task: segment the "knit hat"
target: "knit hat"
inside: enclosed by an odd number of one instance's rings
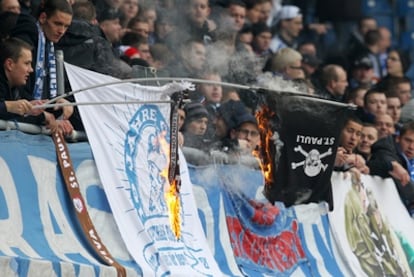
[[[251,123],[257,126],[257,121],[255,117],[250,113],[246,112],[246,113],[239,116],[236,120],[236,122],[235,129],[239,128],[242,124],[247,123]]]
[[[316,55],[306,54],[302,54],[302,63],[309,65],[309,66],[318,67],[322,62]]]
[[[219,116],[221,116],[224,121],[226,125],[228,130],[236,129],[242,124],[246,122],[250,122],[256,124],[257,124],[255,117],[247,112],[246,107],[243,102],[239,101],[230,100],[222,104],[221,104],[217,111]]]
[[[365,69],[373,68],[373,64],[369,56],[366,55],[358,57],[352,61],[352,67],[353,69],[358,68],[367,68]]]
[[[133,47],[129,47],[124,51],[124,55],[128,57],[129,58],[130,58],[135,55],[137,54],[140,55],[140,54],[137,48]]]
[[[286,20],[295,18],[299,16],[302,16],[300,9],[296,6],[292,5],[286,5],[282,6],[280,11],[279,18],[281,20]]]
[[[121,13],[113,9],[103,9],[97,16],[97,21],[100,23],[107,20],[111,20],[120,19],[121,15]]]
[[[185,122],[189,122],[188,123],[194,120],[204,117],[208,117],[209,115],[207,109],[200,103],[189,103],[184,106],[184,109],[186,116]]]

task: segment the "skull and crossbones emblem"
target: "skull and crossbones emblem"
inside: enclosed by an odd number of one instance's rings
[[[332,149],[330,148],[324,153],[320,154],[318,150],[317,149],[313,149],[308,152],[306,152],[300,145],[294,148],[294,152],[299,152],[305,156],[305,160],[302,161],[297,163],[293,162],[291,164],[292,169],[295,169],[301,166],[304,166],[304,171],[307,176],[312,177],[316,176],[317,175],[321,172],[321,170],[325,171],[328,166],[328,164],[322,164],[322,163],[321,159],[332,154]]]

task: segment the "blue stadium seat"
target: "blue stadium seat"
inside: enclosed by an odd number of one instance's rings
[[[413,31],[414,29],[414,14],[410,14],[412,15],[408,15],[404,17],[403,17],[405,29],[403,30],[408,31]]]
[[[412,86],[414,86],[414,65],[411,65],[407,72],[404,74],[412,80]]]
[[[414,0],[396,0],[396,4],[397,12],[398,17],[403,18],[407,17],[409,15],[413,16],[414,14]]]
[[[410,51],[414,50],[414,30],[412,31],[405,31],[400,34],[400,41],[399,48],[404,49],[402,50]]]
[[[376,15],[371,15],[376,19],[378,26],[384,27],[387,27],[393,35],[396,33],[396,18],[391,14],[378,14]]]
[[[389,0],[362,0],[362,10],[363,14],[368,15],[388,14],[392,14],[393,10]]]

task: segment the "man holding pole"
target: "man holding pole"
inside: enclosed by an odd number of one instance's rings
[[[54,43],[58,42],[64,34],[71,23],[72,19],[72,9],[69,3],[65,0],[45,0],[41,5],[37,21],[29,15],[25,14],[20,14],[15,27],[12,31],[12,37],[18,37],[33,46],[32,55],[33,59],[32,64],[34,71],[30,73],[29,79],[25,86],[21,91],[21,97],[29,100],[52,99],[58,96],[57,82],[56,55],[54,47]],[[61,111],[54,109],[49,111],[61,119],[57,121],[59,127],[65,135],[72,133],[73,127],[69,119],[72,115],[74,110],[72,105],[62,107]],[[62,103],[67,102],[67,100],[60,98],[56,103]]]
[[[2,65],[0,68],[0,119],[14,119],[23,122],[41,125],[45,123],[47,127],[53,131],[57,129],[57,124],[54,115],[39,109],[32,109],[33,105],[43,103],[39,100],[35,100],[29,101],[20,97],[18,88],[25,85],[28,77],[33,70],[31,66],[32,56],[31,51],[32,47],[25,42],[17,38],[10,38],[0,43],[0,61]]]

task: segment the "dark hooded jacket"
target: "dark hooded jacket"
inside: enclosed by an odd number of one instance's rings
[[[55,45],[57,49],[63,50],[64,54],[64,60],[69,63],[83,68],[122,79],[131,77],[132,70],[131,67],[115,55],[111,44],[104,36],[99,27],[82,20],[73,20],[67,31],[60,41]]]

